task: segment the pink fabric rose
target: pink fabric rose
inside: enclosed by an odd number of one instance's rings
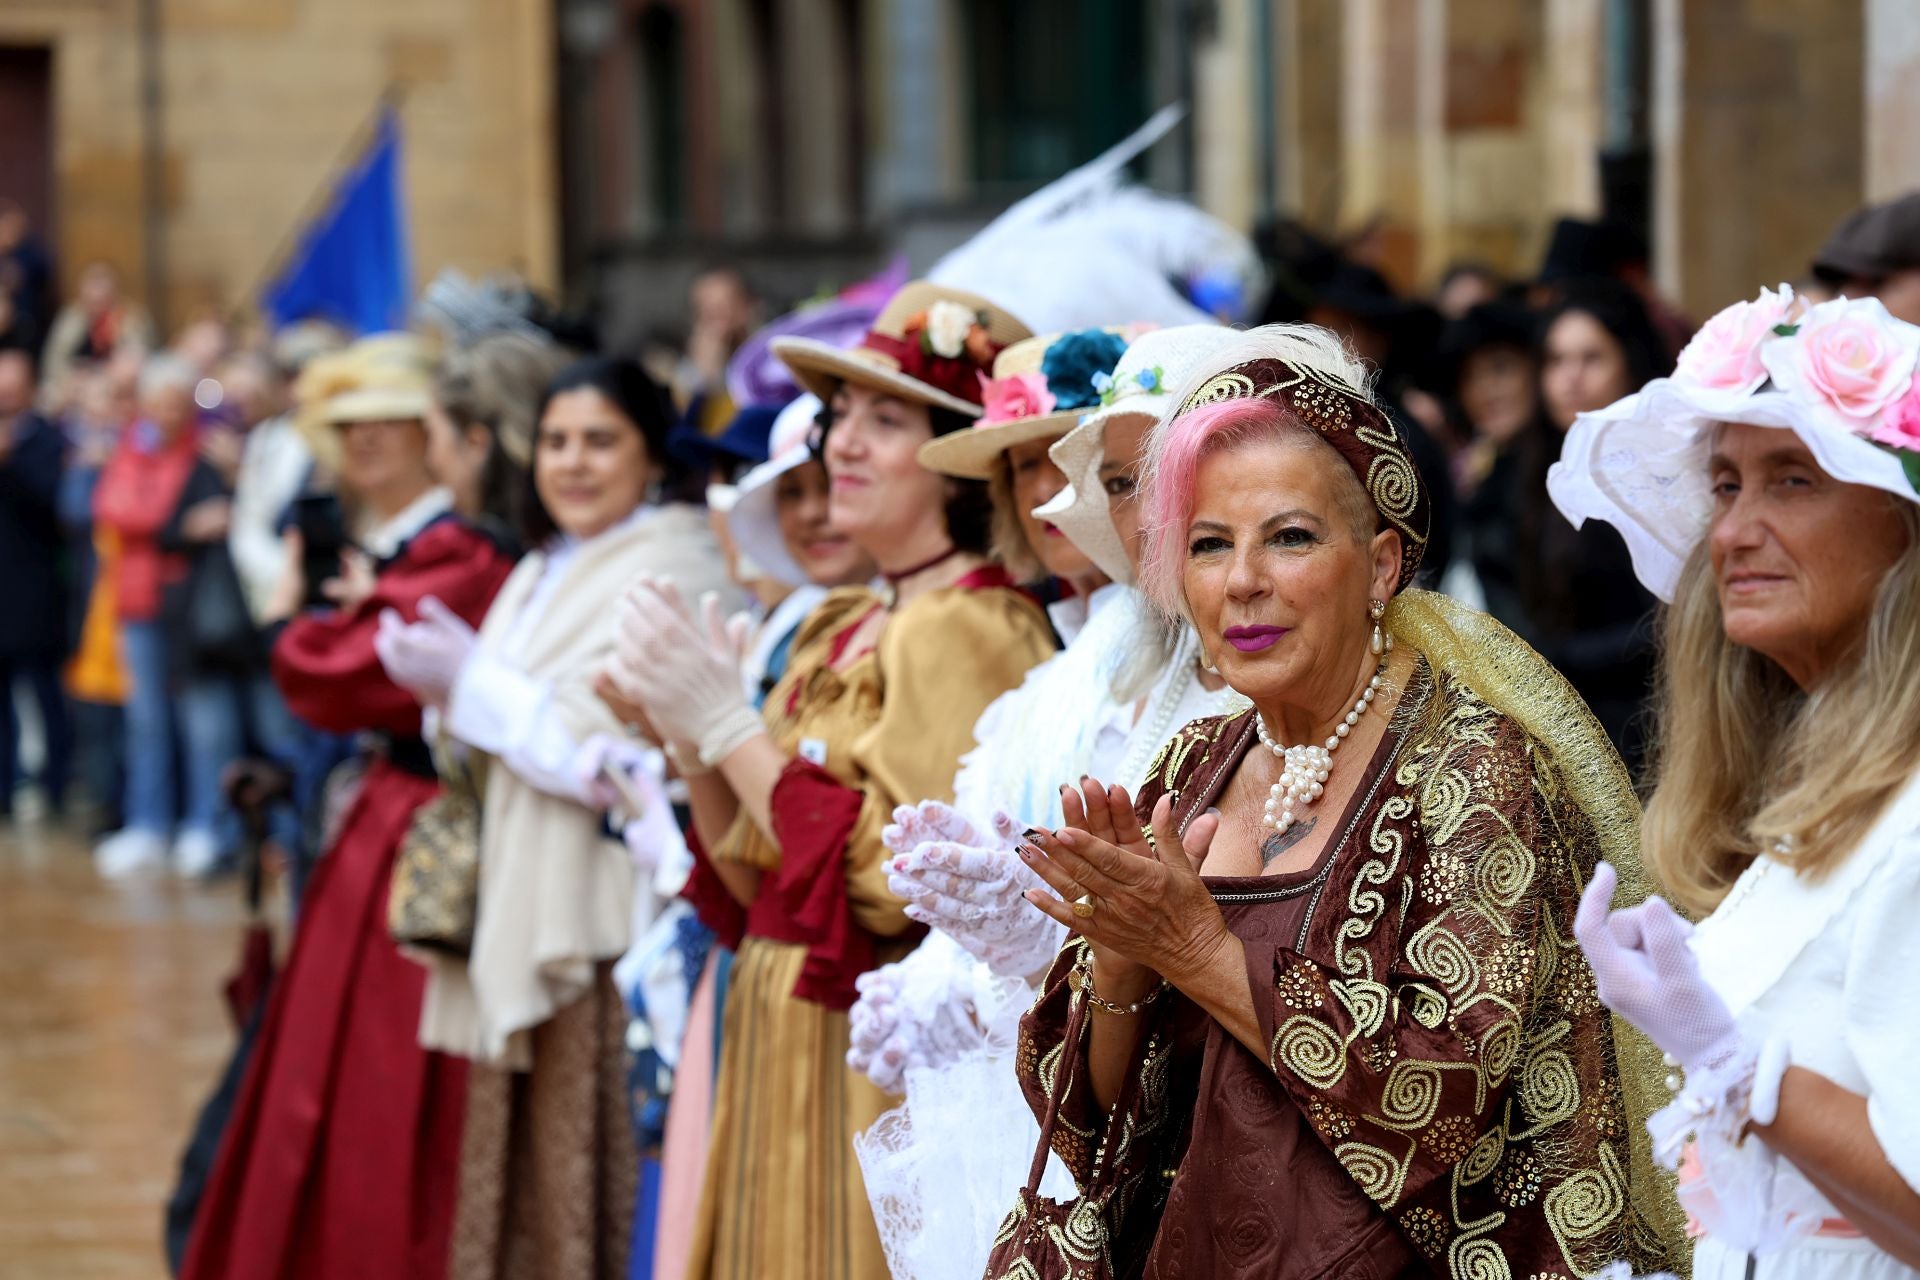
[[[1889,406],[1883,414],[1879,427],[1872,432],[1872,438],[1877,442],[1904,450],[1920,451],[1920,375],[1917,375],[1905,394]]]
[[[977,425],[988,425],[1043,416],[1053,411],[1057,401],[1048,389],[1044,376],[1039,373],[1027,373],[992,379],[981,376],[983,413]]]
[[[1799,302],[1784,283],[1776,290],[1762,290],[1754,301],[1733,303],[1707,321],[1679,355],[1674,379],[1702,387],[1748,393],[1758,389],[1769,375],[1759,356],[1763,345],[1776,337],[1773,329],[1791,317]]]
[[[1826,424],[1859,435],[1871,435],[1879,425],[1879,415],[1893,402],[1910,391],[1920,350],[1920,328],[1894,320],[1877,299],[1840,299],[1813,307],[1800,321],[1798,332],[1789,339],[1763,344],[1760,358],[1778,388],[1807,403]]]

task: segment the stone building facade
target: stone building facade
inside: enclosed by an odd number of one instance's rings
[[[679,326],[687,279],[706,262],[737,261],[779,302],[873,271],[896,252],[921,268],[1019,194],[1096,153],[1166,101],[1189,101],[1191,119],[1149,156],[1142,175],[1244,227],[1287,215],[1334,235],[1365,234],[1368,253],[1403,287],[1427,287],[1452,261],[1478,259],[1520,276],[1534,269],[1556,215],[1622,215],[1646,228],[1662,285],[1695,315],[1764,283],[1796,277],[1833,221],[1862,201],[1920,187],[1920,13],[1910,0],[405,0],[0,0],[0,51],[46,54],[44,201],[64,277],[104,257],[177,321],[201,306],[242,308],[268,276],[389,93],[400,95],[415,272],[512,270],[599,308],[615,341],[628,345]]]
[[[447,265],[477,272],[510,267],[549,287],[558,283],[552,0],[0,0],[0,46],[43,53],[50,70],[40,112],[48,237],[66,284],[89,262],[103,259],[119,268],[130,289],[175,324],[204,308],[239,311],[255,296],[369,131],[384,95],[395,95],[400,110],[414,265],[422,281]]]
[[[1197,193],[1216,212],[1248,224],[1277,211],[1324,230],[1352,233],[1372,224],[1369,243],[1385,270],[1405,287],[1429,286],[1450,262],[1475,258],[1521,276],[1536,267],[1555,216],[1617,216],[1645,227],[1660,284],[1688,310],[1701,315],[1761,285],[1799,277],[1831,225],[1858,204],[1920,187],[1920,9],[1905,0],[1256,0],[1222,5],[1220,38],[1202,53]]]

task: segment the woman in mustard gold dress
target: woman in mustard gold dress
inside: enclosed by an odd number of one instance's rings
[[[698,621],[670,585],[644,581],[630,595],[613,680],[644,715],[689,783],[697,834],[707,847],[691,896],[734,913],[738,948],[727,997],[711,1151],[688,1276],[705,1280],[884,1278],[886,1268],[851,1144],[888,1106],[884,1094],[846,1064],[849,1009],[859,975],[906,953],[920,934],[887,886],[882,830],[899,804],[951,796],[952,780],[982,710],[1054,649],[1045,615],[986,554],[989,507],[983,484],[945,479],[918,464],[919,447],[934,436],[969,428],[979,412],[980,377],[1001,348],[1028,335],[1020,324],[985,300],[921,282],[898,293],[853,352],[802,339],[778,340],[775,351],[825,404],[817,449],[831,478],[831,523],[874,557],[886,585],[836,590],[800,628],[787,671],[758,715],[748,707],[737,673],[737,639],[709,607]]]

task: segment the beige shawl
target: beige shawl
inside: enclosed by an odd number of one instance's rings
[[[620,957],[630,941],[635,876],[625,847],[604,834],[601,813],[533,788],[496,760],[486,758],[481,830],[479,902],[472,953],[466,960],[426,953],[415,954],[430,969],[420,1031],[423,1046],[521,1070],[530,1066],[528,1031],[589,990],[596,963]],[[720,591],[731,609],[742,599],[726,578],[723,557],[702,510],[679,505],[663,508],[582,548],[530,631],[513,665],[550,688],[550,704],[577,744],[597,733],[621,735],[623,728],[591,688],[594,675],[613,650],[619,598],[640,574],[669,575],[691,602],[708,590]],[[479,646],[499,650],[541,579],[546,557],[528,555],[505,583],[479,630]]]

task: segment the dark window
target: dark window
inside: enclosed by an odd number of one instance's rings
[[[971,0],[957,9],[964,24],[969,72],[973,176],[982,197],[996,197],[1011,189],[1029,189],[1089,159],[1142,123],[1156,104],[1149,101],[1148,0]]]
[[[687,134],[684,29],[678,10],[658,4],[641,12],[635,27],[637,59],[640,65],[641,136],[645,139],[646,189],[650,193],[654,227],[662,231],[685,228],[689,210],[686,143]]]

